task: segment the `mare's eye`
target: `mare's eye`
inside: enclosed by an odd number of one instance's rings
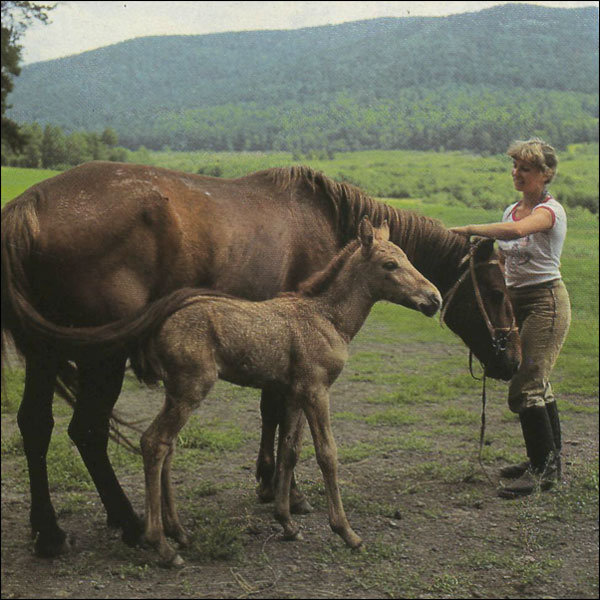
[[[392,271],[398,268],[398,267],[397,263],[390,261],[387,262],[383,264],[383,266],[384,269],[390,271]]]

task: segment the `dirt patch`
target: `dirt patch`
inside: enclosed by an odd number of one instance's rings
[[[237,424],[240,442],[230,448],[220,446],[180,450],[175,467],[176,488],[183,521],[195,534],[192,548],[181,551],[187,565],[179,571],[159,568],[154,551],[126,548],[117,532],[106,528],[104,511],[96,492],[88,485],[55,485],[51,492],[63,528],[76,539],[72,553],[50,561],[33,556],[28,524],[29,496],[23,455],[7,450],[15,430],[15,415],[2,415],[2,598],[370,598],[393,597],[442,598],[598,598],[598,426],[597,397],[573,397],[560,400],[577,409],[563,411],[565,478],[555,489],[515,502],[496,497],[497,468],[506,463],[507,452],[517,458],[522,451],[518,421],[507,418],[502,386],[491,387],[484,472],[477,462],[479,390],[475,382],[470,393],[440,403],[431,398],[398,407],[364,401],[389,392],[398,386],[360,380],[352,360],[331,392],[334,431],[339,448],[342,495],[351,525],[366,543],[364,552],[350,552],[329,528],[321,477],[308,439],[298,471],[299,482],[316,510],[300,518],[303,540],[284,543],[270,505],[256,503],[254,473],[259,426],[258,395],[220,385],[195,416],[218,432],[218,423]],[[129,387],[118,404],[127,414],[154,416],[161,403],[161,392]],[[143,471],[117,453],[116,472],[139,514],[143,511]],[[59,410],[56,436],[63,436],[69,415]],[[475,417],[460,423],[450,410],[464,410]],[[353,355],[365,348],[353,345]]]

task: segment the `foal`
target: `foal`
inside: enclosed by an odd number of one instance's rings
[[[178,567],[184,562],[166,540],[165,532],[184,546],[188,539],[177,515],[170,480],[170,467],[178,433],[218,378],[240,385],[279,390],[286,399],[285,421],[280,434],[282,449],[278,459],[275,498],[275,517],[282,524],[285,538],[295,539],[300,531],[290,516],[289,496],[292,473],[297,460],[305,414],[309,424],[315,447],[317,460],[324,477],[331,529],[353,548],[359,547],[363,540],[351,529],[344,511],[337,480],[337,451],[330,424],[328,390],[340,373],[348,357],[348,345],[360,329],[376,300],[386,300],[414,308],[431,317],[442,304],[438,290],[413,267],[402,250],[390,242],[387,224],[376,230],[365,217],[359,226],[359,237],[339,253],[326,268],[303,283],[297,293],[288,293],[267,301],[255,302],[223,296],[197,295],[165,320],[158,333],[142,346],[135,360],[138,375],[146,381],[164,380],[166,394],[164,406],[142,437],[141,444],[144,461],[146,488],[145,538],[157,549],[162,562]]]

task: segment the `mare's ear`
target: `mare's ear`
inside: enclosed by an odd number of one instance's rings
[[[479,238],[474,241],[475,249],[475,255],[476,259],[480,262],[484,262],[490,259],[494,251],[494,247],[495,239],[491,238]]]
[[[389,241],[390,235],[390,231],[389,226],[387,220],[378,228],[374,229],[374,234],[375,238],[379,241]]]
[[[364,216],[359,225],[359,240],[362,247],[362,251],[365,255],[370,253],[372,249],[374,241],[374,232],[373,227],[368,217]]]

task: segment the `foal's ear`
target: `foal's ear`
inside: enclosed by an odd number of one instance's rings
[[[494,247],[495,239],[489,238],[480,238],[475,241],[475,256],[478,261],[483,262],[487,261],[492,255],[494,251]]]
[[[368,217],[364,216],[359,225],[359,240],[361,244],[363,254],[369,254],[373,246],[375,233],[372,225]]]
[[[374,235],[376,240],[386,242],[384,241],[389,241],[390,237],[390,231],[389,226],[387,220],[382,223],[382,225],[374,230]]]

